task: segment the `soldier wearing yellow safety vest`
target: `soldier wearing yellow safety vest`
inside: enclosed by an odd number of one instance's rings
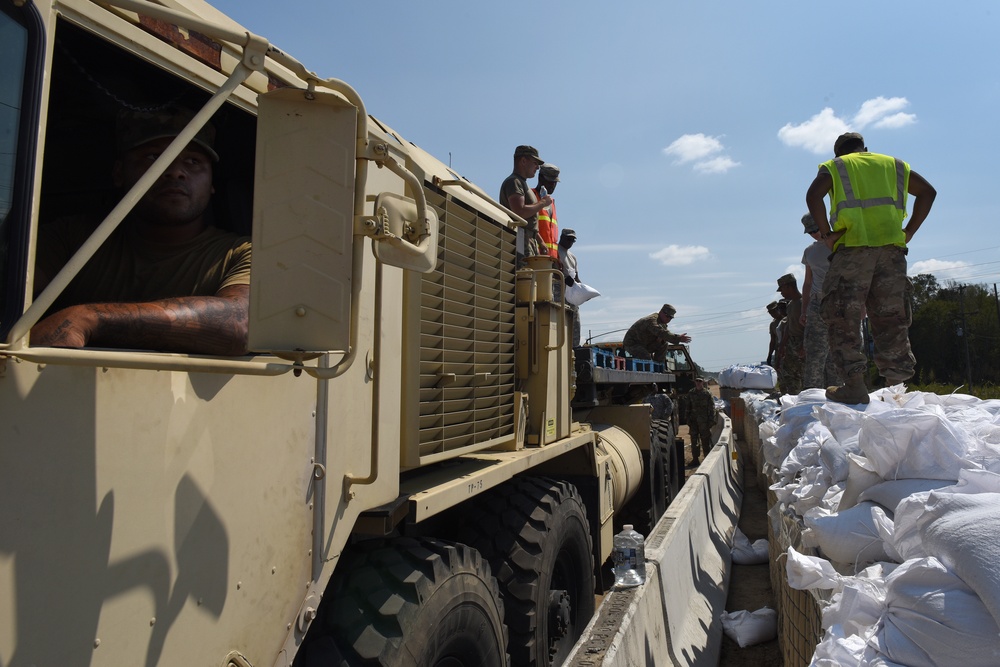
[[[539,210],[537,216],[539,233],[544,242],[545,250],[553,260],[558,262],[559,258],[558,251],[558,244],[559,236],[555,200],[550,205]],[[554,191],[559,180],[560,169],[553,164],[545,163],[539,168],[538,177],[538,187],[533,189],[540,200],[542,187],[550,196]]]
[[[845,379],[843,386],[827,388],[826,395],[829,400],[851,404],[869,403],[869,398],[864,379],[866,359],[862,352],[860,328],[862,313],[866,309],[875,342],[875,364],[889,385],[906,381],[913,375],[915,362],[907,335],[911,319],[910,298],[911,288],[906,275],[906,246],[928,215],[937,191],[906,163],[893,157],[867,152],[862,135],[852,132],[839,136],[834,145],[835,158],[820,165],[818,174],[807,190],[806,203],[819,229],[820,237],[834,253],[823,285],[821,314],[829,329],[830,350]],[[908,193],[915,198],[908,225],[903,226]],[[828,193],[831,199],[829,220],[823,201]]]

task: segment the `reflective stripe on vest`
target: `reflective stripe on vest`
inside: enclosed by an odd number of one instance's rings
[[[880,206],[893,206],[897,209],[905,212],[905,180],[906,172],[904,164],[900,159],[894,158],[896,177],[896,186],[897,198],[888,197],[860,200],[855,197],[846,166],[842,158],[838,157],[832,160],[837,169],[844,192],[845,200],[837,203],[836,208],[831,214],[830,219],[831,226],[836,222],[839,212],[846,208],[872,208]]]

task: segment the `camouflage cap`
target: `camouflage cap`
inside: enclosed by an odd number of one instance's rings
[[[117,149],[120,154],[157,139],[177,137],[195,115],[194,111],[179,107],[168,107],[161,110],[152,112],[125,110],[120,113],[117,120]],[[201,128],[192,141],[207,153],[217,163],[220,159],[214,148],[215,130],[210,122]]]
[[[813,217],[811,213],[807,213],[801,217],[801,222],[804,227],[804,233],[810,234],[818,232],[819,228]]]
[[[575,230],[568,228],[566,228],[561,231],[561,237],[576,239],[577,237]]]
[[[766,307],[767,311],[769,312],[773,312],[778,310],[781,304],[777,301],[771,301]]]
[[[544,164],[544,160],[540,159],[538,150],[532,146],[528,145],[520,145],[515,148],[514,157],[515,160],[524,156],[531,157],[540,165]]]
[[[668,316],[673,317],[676,313],[676,309],[672,305],[668,304],[663,304],[659,312]]]
[[[556,183],[559,182],[560,169],[556,166],[550,163],[543,163],[539,170],[539,177],[552,183]]]
[[[778,291],[780,291],[780,288],[786,285],[796,286],[796,279],[793,274],[789,273],[784,275],[777,279]]]

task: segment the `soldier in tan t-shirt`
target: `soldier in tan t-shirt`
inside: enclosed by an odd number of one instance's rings
[[[214,130],[207,125],[171,164],[60,296],[49,314],[31,329],[31,345],[78,348],[87,346],[144,349],[223,355],[246,354],[249,295],[250,239],[211,226],[209,208],[213,191],[213,164],[219,159],[213,147]],[[114,184],[125,192],[133,186],[190,120],[192,113],[181,108],[151,113],[129,112],[119,117],[118,138],[119,157],[113,172]],[[37,295],[93,231],[96,222],[77,219],[48,225],[40,231],[35,288]]]

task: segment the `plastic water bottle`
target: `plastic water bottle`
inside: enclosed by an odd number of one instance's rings
[[[613,569],[615,576],[615,585],[620,588],[634,587],[645,583],[646,577],[644,547],[644,536],[633,529],[633,525],[625,524],[621,532],[613,537]]]
[[[543,184],[539,189],[540,199],[544,198],[548,195],[547,189]]]

